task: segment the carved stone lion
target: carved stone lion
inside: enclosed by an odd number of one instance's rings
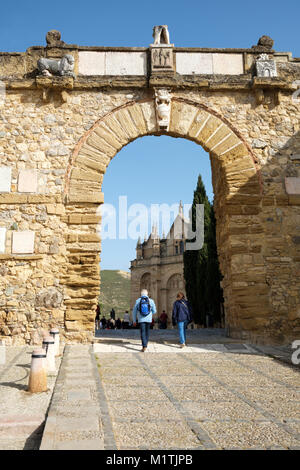
[[[37,63],[38,69],[41,74],[45,76],[51,76],[55,75],[62,76],[71,76],[75,78],[73,71],[74,67],[74,57],[69,54],[65,54],[61,59],[57,60],[56,59],[40,58]]]

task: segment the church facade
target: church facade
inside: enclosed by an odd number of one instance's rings
[[[150,297],[155,301],[158,315],[160,315],[164,309],[168,316],[168,327],[172,327],[172,308],[178,291],[185,292],[184,278],[183,273],[183,255],[185,247],[185,242],[183,226],[182,206],[180,205],[179,213],[171,227],[167,236],[160,237],[156,227],[154,226],[149,237],[145,238],[144,242],[138,241],[136,248],[136,258],[131,263],[131,309],[136,300],[140,295],[141,289],[147,289]]]

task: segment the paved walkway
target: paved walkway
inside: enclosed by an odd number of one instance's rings
[[[108,447],[110,443],[108,430],[104,439],[104,427],[107,420],[106,416],[105,401],[102,396],[101,385],[94,355],[91,346],[81,345],[67,346],[65,351],[51,403],[40,449],[45,450],[103,450],[105,439]]]
[[[30,394],[27,390],[31,359],[31,354],[33,347],[24,346],[22,347],[6,347],[6,359],[5,364],[0,364],[0,401],[1,405],[0,412],[0,450],[23,450],[21,449],[35,450],[39,448],[43,431],[45,418],[56,379],[55,375],[48,376],[48,391],[43,393],[35,394]],[[61,359],[57,359],[57,369]]]
[[[187,352],[189,348],[177,354],[165,352],[147,353],[97,353],[100,374],[107,401],[117,448],[122,449],[282,449],[300,448],[300,389],[299,372],[279,363],[268,357],[246,350],[238,352],[213,350],[213,345],[210,350],[195,352]]]
[[[140,353],[139,331],[131,333],[131,338],[123,332],[107,332],[93,345],[66,345],[57,380],[55,376],[48,378],[49,392],[31,395],[26,391],[32,347],[7,347],[7,359],[5,365],[0,366],[0,449],[182,449],[300,449],[300,380],[299,369],[281,362],[284,352],[287,360],[290,348],[266,348],[224,340],[221,334],[190,333],[188,347],[184,349],[179,349],[175,332],[153,332],[148,353]],[[44,421],[48,408],[48,416],[44,430]]]

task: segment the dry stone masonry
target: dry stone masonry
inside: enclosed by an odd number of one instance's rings
[[[300,158],[298,81],[300,77],[300,61],[289,53],[274,51],[272,39],[264,36],[250,49],[176,48],[170,41],[167,26],[154,29],[154,42],[149,48],[91,47],[63,43],[59,32],[51,31],[46,35],[47,45],[31,47],[24,53],[0,53],[0,262],[0,334],[15,343],[39,343],[44,329],[54,326],[61,327],[67,341],[89,342],[93,337],[95,310],[100,288],[100,241],[96,228],[100,221],[97,210],[104,200],[101,185],[108,164],[123,146],[144,135],[166,135],[189,139],[199,144],[210,154],[217,221],[217,242],[222,273],[228,333],[233,337],[263,343],[285,343],[300,336]]]

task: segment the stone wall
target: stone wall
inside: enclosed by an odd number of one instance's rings
[[[40,55],[61,57],[66,51],[74,54],[76,74],[78,70],[78,46],[64,46],[54,48],[33,48],[22,54],[1,54],[0,59],[0,77],[6,88],[5,100],[0,107],[0,258],[1,263],[0,310],[0,335],[10,337],[13,342],[39,342],[43,330],[55,324],[61,327],[68,341],[90,341],[93,335],[95,310],[100,286],[99,256],[101,248],[96,228],[100,220],[97,209],[104,200],[101,185],[107,165],[120,149],[138,137],[164,134],[193,140],[210,153],[217,220],[217,241],[223,280],[227,328],[231,336],[258,342],[286,342],[300,335],[300,161],[299,128],[300,104],[292,98],[295,80],[300,78],[300,63],[287,55],[278,55],[278,77],[265,79],[252,76],[250,71],[256,51],[242,50],[245,68],[240,75],[196,75],[114,76],[40,77],[33,74]],[[169,129],[163,132],[157,125],[154,89],[158,86],[169,87],[171,91],[171,113]]]

